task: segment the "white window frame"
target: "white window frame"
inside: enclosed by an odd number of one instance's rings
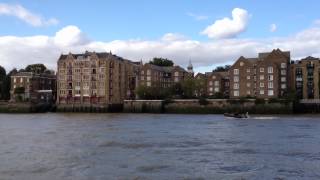
[[[239,75],[239,69],[234,69],[233,72],[234,75]]]

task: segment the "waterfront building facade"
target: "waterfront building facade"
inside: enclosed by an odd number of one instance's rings
[[[319,99],[320,95],[319,87],[320,83],[320,59],[309,56],[296,62],[291,65],[291,74],[292,80],[291,78],[292,89],[295,90],[298,99]]]
[[[232,65],[229,71],[230,83],[230,98],[250,97],[257,98],[279,98],[285,96],[288,91],[289,87],[290,53],[289,51],[283,51],[276,49],[271,52],[263,53],[259,53],[258,58],[246,58],[242,56]]]
[[[11,102],[24,101],[35,103],[44,102],[51,103],[55,102],[56,96],[56,75],[51,71],[46,71],[46,72],[39,74],[31,72],[18,72],[12,75],[11,76],[10,100]]]
[[[230,86],[229,77],[229,72],[227,71],[223,71],[221,72],[209,72],[205,73],[206,79],[206,92],[207,96],[211,96],[210,97],[218,95],[219,97],[224,98],[229,98],[229,90]]]
[[[139,85],[143,86],[152,87],[166,88],[170,87],[175,83],[180,83],[184,80],[190,76],[190,73],[186,71],[186,70],[179,66],[159,66],[148,63],[141,65],[140,70],[139,81]]]
[[[70,53],[65,55],[61,55],[58,61],[58,70],[57,79],[58,77],[57,92],[58,96],[57,101],[57,105],[66,105],[70,104],[73,105],[88,106],[97,105],[106,107],[111,104],[122,104],[124,99],[132,99],[134,96],[134,91],[137,83],[136,80],[136,76],[140,65],[130,61],[109,53],[86,52],[82,54],[74,54]]]

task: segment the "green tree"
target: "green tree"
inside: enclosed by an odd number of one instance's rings
[[[6,75],[6,71],[1,65],[0,67],[0,100],[6,99],[5,98],[5,91]]]
[[[226,65],[224,66],[219,66],[214,69],[213,72],[219,72],[228,71],[229,70],[231,66],[230,65]]]
[[[11,75],[12,75],[18,72],[17,69],[15,69],[15,68],[11,70],[6,76],[4,83],[4,98],[5,100],[9,100],[10,99],[10,95],[11,81]]]
[[[205,97],[206,95],[206,80],[204,79],[192,79],[196,82],[194,82],[195,84],[195,92],[198,97]]]
[[[25,88],[23,87],[18,87],[14,89],[14,94],[21,94],[25,93]]]
[[[185,98],[193,98],[195,96],[196,86],[196,82],[193,78],[189,78],[185,80],[184,80],[181,85],[182,89],[182,93],[183,91],[182,96]]]
[[[150,87],[143,85],[139,86],[138,86],[136,90],[136,94],[139,96],[139,99],[145,99],[149,100],[160,99],[166,99],[172,96],[170,88],[162,88],[158,86],[154,86]]]
[[[165,58],[160,58],[156,57],[152,59],[149,63],[154,65],[161,66],[172,66],[174,65],[173,61]]]
[[[30,64],[32,65],[28,65],[25,69],[26,72],[32,72],[38,74],[44,73],[47,69],[45,65],[43,64]]]

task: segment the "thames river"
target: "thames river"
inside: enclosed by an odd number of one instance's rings
[[[320,179],[320,116],[260,116],[247,119],[227,119],[220,115],[177,115],[155,114],[49,114],[26,114],[16,115],[0,114],[0,180],[105,180],[114,179],[125,180],[162,179],[166,180],[173,179],[285,179]]]

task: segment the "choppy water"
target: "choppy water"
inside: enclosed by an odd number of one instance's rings
[[[300,116],[266,117],[258,117],[247,120],[229,119],[216,115],[179,115],[125,114],[50,114],[8,115],[0,114],[0,180],[20,179],[27,180],[58,180],[133,179],[262,179],[320,179],[320,118],[316,116],[304,117]]]

